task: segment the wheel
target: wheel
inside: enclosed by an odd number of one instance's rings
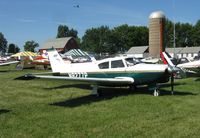
[[[155,96],[159,96],[160,92],[159,94],[159,90],[155,89],[153,95]]]

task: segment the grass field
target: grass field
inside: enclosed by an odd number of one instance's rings
[[[179,80],[175,80],[175,94],[170,96],[170,84],[165,84],[161,89],[161,96],[154,98],[147,88],[143,87],[131,92],[125,88],[118,89],[116,88],[102,88],[103,93],[101,97],[94,97],[90,95],[90,86],[85,83],[56,80],[44,80],[40,79],[30,80],[17,80],[16,78],[27,73],[34,72],[39,72],[34,70],[15,71],[12,66],[10,67],[0,67],[0,137],[18,137],[22,138],[41,137],[79,137],[77,138],[91,137],[160,137],[158,138],[167,137],[181,138],[186,137],[200,137],[200,78],[191,78]]]

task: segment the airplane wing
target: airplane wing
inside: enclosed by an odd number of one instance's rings
[[[130,77],[123,77],[107,78],[89,78],[75,77],[59,76],[41,75],[27,74],[29,75],[25,75],[25,77],[36,78],[52,79],[68,80],[74,81],[78,81],[89,82],[94,84],[98,84],[113,85],[127,85],[132,84],[134,83],[134,79]]]
[[[0,66],[4,66],[12,64],[15,64],[19,62],[20,61],[12,61],[10,62],[0,63]]]

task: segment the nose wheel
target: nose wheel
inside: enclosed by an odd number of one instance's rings
[[[159,90],[157,89],[155,89],[153,93],[154,96],[159,96],[160,94]]]

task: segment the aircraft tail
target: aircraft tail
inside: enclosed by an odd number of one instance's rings
[[[50,63],[52,70],[52,72],[65,72],[66,70],[65,71],[66,67],[66,64],[62,58],[57,51],[57,49],[56,51],[53,47],[51,50],[50,48],[47,52],[49,57]]]
[[[161,55],[162,60],[164,64],[167,64],[173,67],[174,66],[175,66],[171,60],[170,60],[169,56],[166,52],[162,52]]]

